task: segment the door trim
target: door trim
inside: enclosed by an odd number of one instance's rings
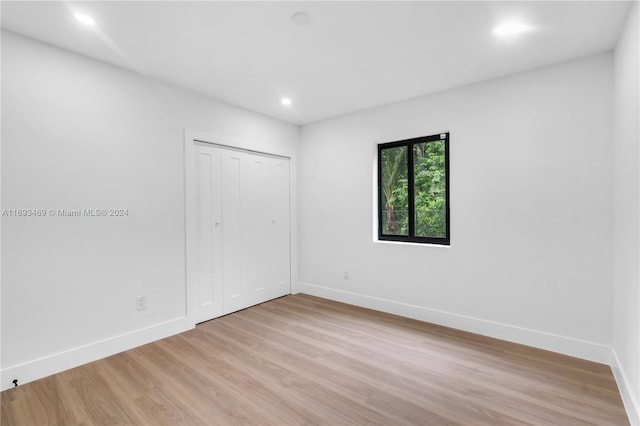
[[[198,144],[209,144],[215,146],[258,154],[289,159],[289,185],[290,201],[289,205],[290,223],[290,266],[291,294],[298,293],[297,249],[297,236],[296,157],[296,151],[283,150],[273,147],[265,147],[263,141],[252,141],[234,138],[185,129],[184,135],[185,205],[185,298],[186,302],[185,314],[190,325],[194,327],[197,321],[199,280],[199,252],[198,229],[198,204],[196,152]]]

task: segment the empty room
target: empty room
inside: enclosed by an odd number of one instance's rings
[[[521,425],[640,425],[640,3],[632,1],[226,1],[1,1],[1,251],[0,380],[2,425]]]

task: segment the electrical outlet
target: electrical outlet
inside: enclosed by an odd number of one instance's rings
[[[343,274],[343,279],[345,280],[349,280],[350,278],[350,276],[349,271],[344,271]]]
[[[136,298],[136,310],[138,310],[138,311],[147,309],[147,296],[145,295],[138,295]]]

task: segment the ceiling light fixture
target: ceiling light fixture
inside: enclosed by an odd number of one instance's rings
[[[76,20],[84,25],[88,26],[92,26],[95,25],[95,21],[91,16],[81,13],[75,13],[74,16]]]
[[[307,26],[311,24],[312,20],[312,19],[311,15],[306,12],[302,11],[301,11],[294,13],[291,17],[291,21],[295,24],[299,26]]]
[[[287,106],[291,105],[292,104],[292,100],[289,98],[286,97],[281,99],[281,104]]]
[[[493,34],[500,37],[510,37],[522,34],[533,30],[533,27],[520,21],[507,21],[493,28]]]

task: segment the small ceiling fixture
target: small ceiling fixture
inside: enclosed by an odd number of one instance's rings
[[[286,97],[285,97],[281,99],[281,104],[287,106],[291,105],[292,104],[292,100],[290,98]]]
[[[91,26],[95,25],[95,21],[91,16],[81,13],[75,13],[74,16],[77,21],[87,26]]]
[[[311,15],[306,12],[302,11],[300,11],[295,13],[291,16],[291,20],[295,25],[302,26],[307,26],[311,24],[312,20],[312,19]]]
[[[510,37],[522,34],[533,30],[533,27],[521,21],[512,20],[504,22],[497,26],[492,31],[494,35],[501,37]]]

